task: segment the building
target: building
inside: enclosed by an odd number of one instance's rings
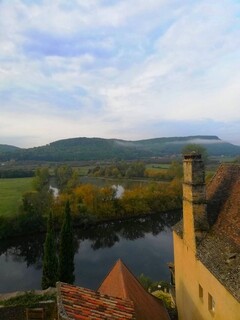
[[[97,291],[90,290],[59,282],[57,286],[58,310],[59,320],[78,319],[103,319],[107,320],[120,319],[125,320],[129,319],[144,320],[170,320],[168,313],[160,300],[155,297],[146,291],[135,277],[122,261],[118,260],[104,280]]]
[[[180,320],[206,320],[210,319],[223,320],[240,320],[240,314],[240,165],[221,165],[206,189],[204,165],[201,159],[201,155],[193,154],[184,156],[183,209],[183,220],[176,225],[173,232],[174,246],[176,301]]]

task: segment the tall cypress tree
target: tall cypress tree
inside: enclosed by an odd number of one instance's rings
[[[43,267],[42,284],[42,289],[46,289],[49,287],[55,287],[58,275],[57,273],[58,267],[58,261],[56,253],[56,246],[53,228],[52,214],[50,210],[48,220],[47,229],[46,240],[45,238],[44,249]]]
[[[59,280],[68,283],[72,284],[73,283],[75,278],[74,275],[74,254],[73,231],[71,215],[71,214],[69,201],[67,201],[65,208],[65,214],[63,223],[60,236],[59,253]]]

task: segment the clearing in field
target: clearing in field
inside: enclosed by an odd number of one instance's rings
[[[33,178],[17,178],[15,179],[0,179],[0,216],[8,216],[16,214],[18,212],[19,204],[20,206],[22,200],[22,196],[25,192],[33,190],[32,189],[32,182]]]

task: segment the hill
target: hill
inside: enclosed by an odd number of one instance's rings
[[[127,160],[139,159],[155,157],[168,156],[180,154],[184,146],[188,144],[200,144],[206,148],[210,156],[219,156],[223,155],[232,156],[240,155],[240,147],[223,141],[216,136],[189,136],[187,137],[157,138],[144,140],[130,141],[115,139],[89,138],[73,138],[56,141],[44,146],[25,149],[15,148],[4,151],[0,150],[0,161],[4,161],[12,159],[16,160],[59,161],[78,161],[122,159]]]
[[[0,144],[0,153],[7,152],[11,152],[21,149],[15,146],[3,144]]]

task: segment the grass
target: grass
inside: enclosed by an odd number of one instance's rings
[[[24,193],[32,190],[32,182],[33,178],[17,178],[15,179],[0,179],[0,216],[10,216],[16,214],[18,211],[19,205],[21,204],[23,192]]]
[[[11,298],[6,300],[0,301],[0,305],[7,307],[12,306],[26,306],[31,307],[38,303],[38,302],[50,300],[56,301],[56,295],[54,294],[45,294],[39,295],[35,294],[32,292],[26,292],[25,294],[15,297]]]
[[[82,176],[86,176],[88,173],[89,169],[91,169],[94,167],[92,166],[82,166],[77,168],[78,170],[79,175]]]

